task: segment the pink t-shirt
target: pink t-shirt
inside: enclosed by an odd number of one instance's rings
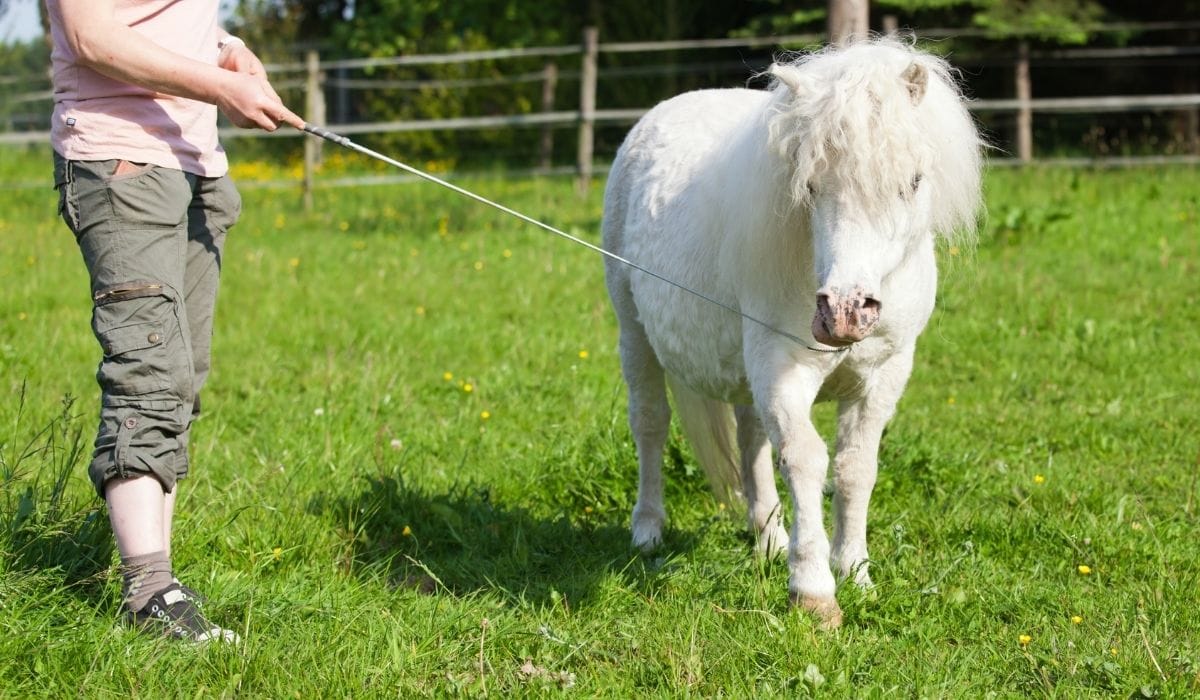
[[[209,177],[223,176],[229,168],[226,156],[218,141],[217,107],[200,101],[166,95],[118,81],[79,64],[63,33],[58,0],[47,0],[53,41],[52,64],[55,103],[50,137],[55,150],[69,160],[120,159],[163,166]],[[151,41],[176,53],[215,65],[218,54],[217,40],[218,0],[115,0],[116,18]]]

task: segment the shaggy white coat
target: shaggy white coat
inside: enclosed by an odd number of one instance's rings
[[[936,285],[935,238],[956,235],[969,244],[980,203],[981,141],[945,62],[897,41],[879,39],[811,54],[772,66],[773,84],[768,91],[740,89],[692,91],[658,104],[634,126],[615,158],[605,194],[603,234],[606,249],[807,342],[808,348],[780,333],[611,259],[606,261],[606,282],[620,325],[619,351],[629,394],[629,417],[640,464],[638,499],[632,517],[633,543],[644,550],[659,545],[666,516],[662,494],[662,454],[671,416],[665,387],[669,378],[683,425],[720,498],[745,498],[750,526],[764,555],[789,550],[789,596],[829,626],[840,624],[834,573],[868,587],[866,519],[881,435],[910,376],[916,341],[933,311]],[[819,291],[858,289],[881,305],[873,333],[841,353],[820,352],[812,330]],[[821,509],[830,453],[811,422],[811,405],[827,398],[840,403],[833,474],[833,543],[827,537]],[[771,451],[793,500],[791,533],[782,528]]]

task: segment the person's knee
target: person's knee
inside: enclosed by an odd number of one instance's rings
[[[100,425],[89,473],[98,492],[103,495],[104,484],[112,478],[126,478],[141,474],[152,475],[161,482],[165,491],[172,491],[178,476],[186,472],[186,433],[192,409],[193,380],[190,353],[182,319],[183,315],[177,293],[167,285],[153,280],[136,280],[96,290],[92,327],[104,353],[96,375],[102,392]]]

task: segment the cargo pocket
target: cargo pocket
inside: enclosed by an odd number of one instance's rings
[[[94,296],[93,329],[104,354],[97,373],[97,380],[104,393],[119,396],[139,396],[172,390],[181,379],[175,376],[178,372],[168,345],[173,335],[178,335],[175,303],[163,284],[150,281],[134,281],[98,290]]]
[[[164,331],[162,322],[144,322],[108,329],[101,329],[96,332],[104,354],[96,379],[105,392],[120,395],[141,395],[170,389],[170,368],[164,342]]]

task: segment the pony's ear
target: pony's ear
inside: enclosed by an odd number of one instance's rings
[[[928,81],[928,70],[920,63],[913,61],[905,70],[901,75],[901,77],[907,88],[913,103],[918,105],[926,92]]]
[[[803,73],[793,66],[774,63],[768,68],[767,73],[788,87],[794,95],[799,95],[808,91],[805,89]]]

